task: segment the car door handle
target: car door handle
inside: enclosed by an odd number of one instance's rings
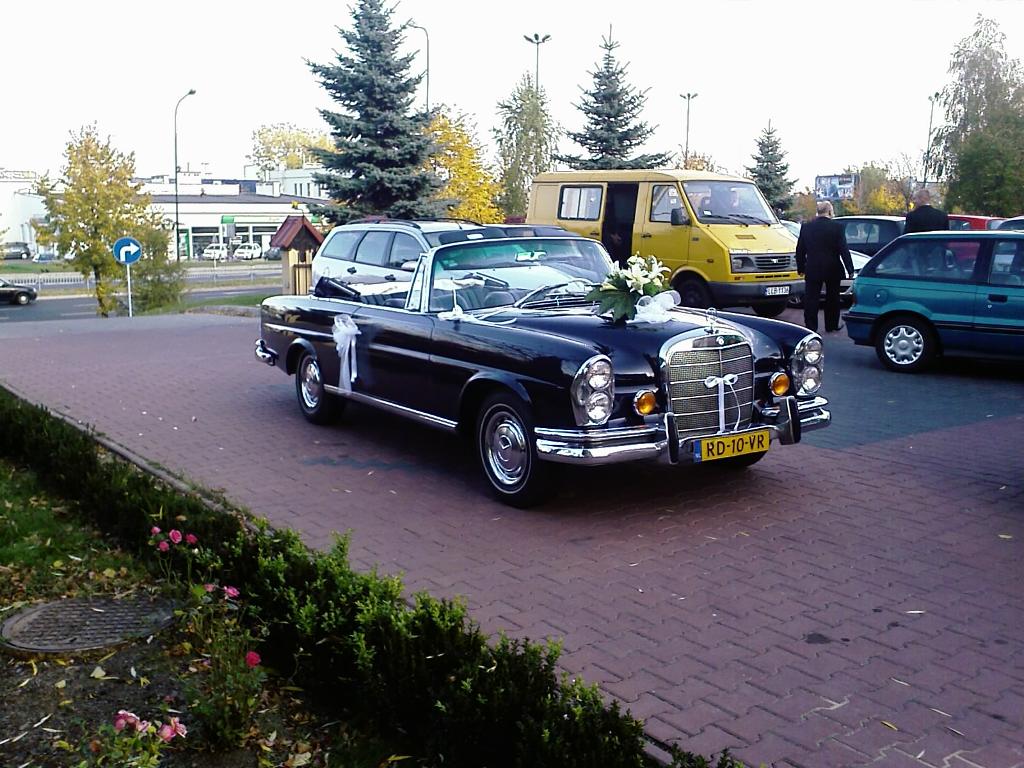
[[[392,274],[388,274],[386,275],[385,275],[384,279],[388,281],[395,281],[396,277]]]
[[[1008,296],[999,294],[989,294],[987,299],[991,302],[1002,303],[1008,302]]]
[[[357,268],[353,266],[348,268],[347,271],[350,274],[354,274],[357,272]]]
[[[652,236],[652,234],[646,232],[641,235],[642,236],[640,237],[644,239],[653,237]]]

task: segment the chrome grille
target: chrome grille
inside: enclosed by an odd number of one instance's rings
[[[753,258],[758,270],[763,272],[776,271],[787,271],[795,268],[792,263],[792,254],[767,254],[755,255]]]
[[[693,349],[681,349],[669,352],[667,389],[680,437],[695,434],[713,434],[719,432],[718,391],[705,387],[705,379],[709,376],[737,375],[738,379],[734,387],[725,389],[725,417],[726,431],[732,431],[739,415],[739,429],[747,428],[751,422],[753,406],[753,359],[749,345],[745,343],[735,343],[718,347],[708,347]]]

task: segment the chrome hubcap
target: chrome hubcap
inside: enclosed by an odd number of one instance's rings
[[[887,357],[893,362],[900,365],[906,365],[914,363],[920,359],[924,349],[924,338],[920,331],[912,326],[898,325],[889,330],[885,337],[884,346]]]
[[[300,373],[301,381],[301,394],[303,403],[307,409],[311,410],[315,409],[319,405],[321,394],[321,379],[320,370],[317,361],[309,357],[303,366]]]
[[[502,409],[489,415],[484,427],[484,440],[483,453],[493,477],[503,486],[514,486],[523,479],[529,464],[529,449],[524,427],[517,417],[509,411]]]

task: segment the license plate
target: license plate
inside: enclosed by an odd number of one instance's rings
[[[782,286],[766,286],[764,290],[764,295],[769,296],[788,295],[790,292],[790,285],[784,285]]]
[[[768,430],[759,430],[735,435],[705,438],[696,441],[694,445],[694,461],[698,463],[754,453],[760,453],[768,450],[770,442]]]

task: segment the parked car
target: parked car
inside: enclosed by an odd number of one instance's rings
[[[956,355],[1024,358],[1024,232],[998,231],[973,231],[969,232],[931,232],[906,235],[889,244],[862,269],[854,285],[855,303],[845,317],[849,336],[859,345],[874,345],[880,362],[893,372],[916,372],[922,370],[938,355]]]
[[[461,240],[432,248],[417,257],[411,283],[372,276],[321,276],[310,296],[273,296],[262,303],[260,335],[255,345],[256,358],[294,376],[299,411],[312,423],[329,423],[350,399],[463,435],[472,441],[491,492],[506,503],[522,507],[542,499],[555,463],[595,465],[644,459],[688,464],[708,462],[739,469],[759,461],[774,443],[795,444],[803,432],[829,425],[828,401],[819,394],[823,361],[822,338],[800,327],[776,320],[677,307],[658,323],[611,322],[586,295],[614,266],[602,244],[580,236],[506,238],[471,231],[457,233]]]
[[[851,251],[855,250],[868,256],[872,256],[884,246],[902,234],[905,226],[905,217],[901,216],[869,215],[861,216],[838,216],[834,220],[843,224],[847,243]]]
[[[31,260],[35,263],[53,263],[61,261],[61,257],[56,253],[51,251],[38,252]]]
[[[262,250],[259,244],[251,242],[246,242],[238,246],[233,253],[234,258],[244,260],[258,259],[261,255]]]
[[[226,260],[229,256],[228,245],[225,243],[211,243],[205,247],[202,253],[202,259],[211,260]]]
[[[265,250],[262,255],[265,260],[282,260],[282,248],[274,246]]]
[[[784,220],[780,219],[780,223],[785,227],[787,231],[798,239],[801,226],[801,224],[797,222],[789,220]]]
[[[32,254],[30,246],[25,242],[8,242],[3,244],[2,248],[3,260],[9,260],[18,259],[23,260],[31,258]]]
[[[867,255],[851,249],[851,258],[853,262],[854,269],[854,273],[853,277],[845,278],[840,282],[840,305],[847,308],[853,304],[853,287],[854,281],[862,268],[871,260]],[[797,308],[803,307],[803,296],[795,296],[790,299],[790,306]],[[825,290],[824,285],[822,288],[822,301],[824,300]]]
[[[1000,223],[1006,220],[1004,218],[988,216],[963,214],[949,214],[950,225],[949,229],[953,231],[997,229]]]
[[[1024,216],[1019,216],[1002,221],[997,228],[999,230],[1024,230]]]
[[[15,284],[0,278],[0,301],[4,301],[11,304],[26,305],[36,300],[38,296],[37,290],[33,287]]]

